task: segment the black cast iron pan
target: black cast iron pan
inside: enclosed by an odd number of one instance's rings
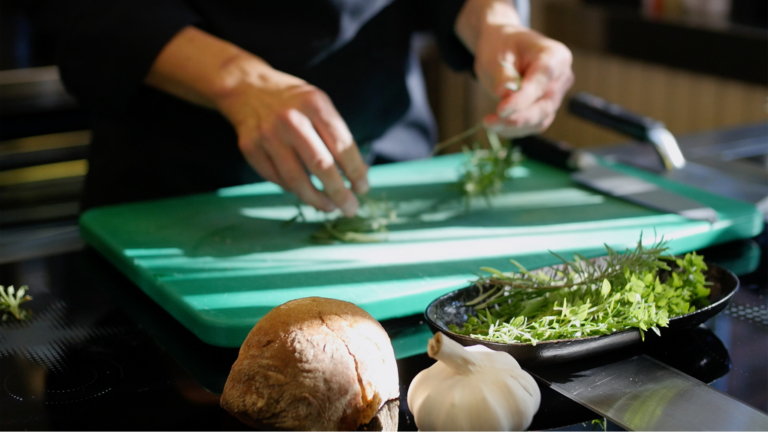
[[[479,293],[479,288],[473,285],[444,295],[431,302],[425,312],[426,321],[433,332],[441,332],[465,346],[483,345],[491,349],[509,353],[523,366],[530,366],[574,361],[609,353],[636,345],[642,342],[641,333],[635,328],[607,335],[539,342],[535,345],[520,343],[503,343],[484,341],[451,332],[448,325],[454,324],[460,327],[471,316],[477,316],[473,307],[463,306],[466,302],[475,298]],[[739,280],[731,271],[707,262],[706,280],[711,282],[709,299],[710,305],[688,314],[670,319],[668,327],[660,328],[661,337],[667,334],[697,326],[722,311],[739,287]],[[651,332],[646,332],[645,338],[653,337]]]

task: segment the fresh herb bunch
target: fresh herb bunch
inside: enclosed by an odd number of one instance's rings
[[[364,196],[359,196],[360,208],[357,214],[352,217],[339,217],[323,223],[323,227],[317,232],[312,235],[312,240],[317,243],[328,244],[338,241],[350,243],[363,243],[380,242],[384,240],[382,234],[387,232],[387,226],[398,218],[395,207],[385,199],[377,200]]]
[[[502,273],[495,269],[482,268],[492,275],[478,279],[476,283],[482,294],[466,304],[478,310],[477,317],[470,317],[463,327],[451,326],[451,331],[484,340],[506,343],[525,343],[603,335],[631,328],[638,328],[642,336],[649,329],[659,334],[658,327],[666,327],[670,318],[692,312],[698,307],[705,306],[709,292],[703,271],[707,269],[702,257],[692,252],[681,259],[663,254],[667,249],[663,241],[646,249],[640,241],[635,249],[620,254],[606,245],[608,255],[602,259],[591,261],[576,253],[573,262],[556,255],[564,263],[547,271],[531,272],[512,260],[520,272]],[[673,270],[666,264],[672,260],[678,266]],[[668,273],[668,277],[662,282],[661,271]]]
[[[486,128],[487,145],[477,141],[470,146],[463,146],[463,151],[466,156],[467,160],[462,167],[462,172],[457,183],[458,190],[466,199],[467,208],[471,203],[472,199],[476,197],[482,197],[489,201],[492,196],[497,195],[502,191],[504,182],[509,179],[509,169],[519,164],[522,160],[522,154],[516,146],[510,141],[503,143],[498,134]],[[477,133],[482,127],[482,122],[471,127],[465,131],[437,145],[433,150],[433,155],[449,146],[467,139]]]
[[[6,288],[0,285],[0,312],[2,312],[2,321],[6,321],[10,315],[19,320],[23,320],[28,318],[32,315],[28,310],[19,308],[21,304],[31,300],[33,298],[26,293],[28,289],[26,285],[21,287],[16,291],[12,285]]]
[[[522,159],[519,149],[511,144],[503,144],[496,133],[486,130],[489,148],[483,148],[479,143],[475,143],[472,149],[465,147],[464,152],[468,159],[463,166],[463,171],[459,179],[458,184],[460,191],[465,197],[468,207],[474,197],[483,197],[490,203],[490,198],[498,194],[503,190],[504,182],[509,179],[509,169],[519,164]]]

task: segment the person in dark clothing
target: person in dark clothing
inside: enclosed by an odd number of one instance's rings
[[[571,54],[566,47],[522,26],[513,4],[505,0],[302,0],[286,1],[198,0],[82,0],[73,9],[60,43],[59,65],[64,85],[93,112],[93,135],[83,208],[201,192],[266,179],[297,195],[304,202],[326,212],[340,209],[346,215],[356,214],[358,203],[354,194],[368,191],[367,166],[357,146],[369,148],[369,162],[406,160],[428,156],[435,139],[435,127],[427,102],[418,61],[411,47],[414,33],[427,30],[434,34],[443,57],[455,70],[473,70],[481,84],[499,98],[498,110],[484,119],[485,125],[509,137],[543,131],[550,123],[572,79]],[[522,88],[515,93],[509,85],[517,80],[517,70],[522,74]],[[322,182],[321,190],[311,184],[307,171]],[[345,186],[343,175],[350,181],[351,189]]]

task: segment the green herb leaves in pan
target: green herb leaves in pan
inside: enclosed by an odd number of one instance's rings
[[[709,292],[703,271],[707,269],[702,256],[691,253],[680,259],[663,254],[668,249],[661,242],[646,249],[640,241],[636,248],[621,254],[606,246],[608,256],[602,259],[591,261],[577,254],[572,262],[559,257],[564,264],[541,271],[530,272],[513,261],[519,272],[502,273],[494,269],[484,268],[491,276],[480,278],[476,283],[481,289],[481,295],[466,304],[478,310],[477,317],[470,317],[462,328],[451,326],[452,331],[479,339],[504,343],[528,343],[602,335],[637,327],[642,333],[650,329],[658,333],[658,327],[666,327],[670,318],[692,312],[698,307],[706,306]],[[671,261],[677,263],[673,271],[667,263]]]

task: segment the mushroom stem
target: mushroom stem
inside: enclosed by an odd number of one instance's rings
[[[476,365],[476,361],[471,352],[465,350],[463,346],[438,332],[429,340],[427,351],[428,356],[447,365],[456,373],[462,375],[466,375],[471,373]]]

